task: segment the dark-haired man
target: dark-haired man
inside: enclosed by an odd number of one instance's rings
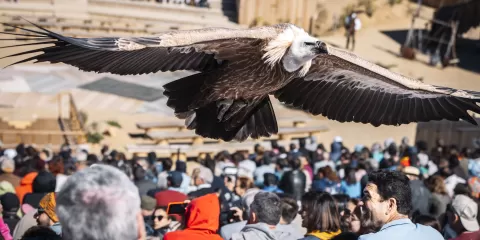
[[[408,216],[412,208],[412,199],[411,190],[409,184],[409,179],[404,173],[396,171],[380,170],[370,173],[368,176],[369,181],[364,190],[363,204],[372,212],[372,217],[375,223],[380,230],[376,233],[369,234],[360,236],[359,240],[384,240],[382,239],[395,240],[405,239],[412,240],[442,240],[443,238],[439,232],[430,227],[412,223]]]
[[[296,201],[292,198],[286,197],[281,197],[281,206],[282,212],[281,216],[280,221],[275,230],[275,234],[278,240],[282,240],[299,239],[303,238],[303,234],[300,233],[298,229],[292,223],[296,217],[298,213],[299,207]]]
[[[266,192],[260,192],[255,195],[253,202],[250,207],[250,213],[248,223],[242,230],[241,232],[232,234],[231,240],[243,240],[247,239],[270,240],[277,240],[275,232],[276,225],[280,222],[282,211],[280,198],[274,193]]]

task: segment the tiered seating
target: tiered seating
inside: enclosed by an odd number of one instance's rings
[[[305,126],[314,119],[307,117],[289,117],[277,119],[280,126],[278,134],[270,137],[256,140],[251,139],[244,142],[232,142],[226,143],[220,140],[215,139],[203,138],[199,136],[193,131],[185,128],[183,121],[149,122],[137,123],[137,128],[144,131],[144,137],[150,139],[152,143],[142,144],[131,144],[126,146],[129,153],[143,153],[153,151],[160,155],[165,156],[175,153],[180,149],[181,152],[186,153],[189,157],[197,155],[201,153],[213,153],[222,150],[236,151],[239,150],[251,150],[252,146],[256,143],[262,144],[268,149],[270,145],[269,141],[273,140],[277,140],[288,145],[294,139],[314,136],[329,129],[324,126]]]

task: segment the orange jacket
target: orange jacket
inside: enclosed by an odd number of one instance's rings
[[[216,233],[219,227],[220,204],[217,195],[213,193],[195,199],[191,201],[186,210],[185,217],[187,218],[186,229],[181,231],[169,232],[164,236],[164,240],[184,240],[188,239],[199,240],[222,240],[222,238]]]
[[[20,186],[16,187],[16,193],[20,201],[20,204],[22,204],[24,196],[28,193],[32,193],[33,192],[32,187],[33,182],[36,177],[38,174],[38,172],[32,172],[30,173],[29,173],[22,178],[20,182]]]

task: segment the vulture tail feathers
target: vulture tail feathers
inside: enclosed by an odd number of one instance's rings
[[[221,101],[211,103],[206,106],[194,110],[195,122],[195,130],[196,134],[209,138],[220,139],[227,141],[235,140],[240,142],[244,141],[249,137],[256,138],[263,137],[267,137],[278,132],[278,128],[275,115],[269,98],[267,96],[262,99],[240,100],[234,100],[233,103],[225,104]],[[223,108],[229,108],[225,114],[219,115]],[[229,114],[229,111],[234,111],[233,114]],[[228,119],[224,118],[228,115]]]
[[[210,102],[203,100],[202,86],[209,77],[207,73],[197,73],[169,83],[163,86],[165,90],[164,95],[168,97],[167,104],[170,108],[174,109],[176,116],[181,119],[185,119],[185,124],[189,130],[194,130],[199,136],[227,141],[235,140],[239,141],[243,141],[250,137],[254,138],[267,137],[278,132],[278,127],[272,105],[268,96],[244,100],[240,99],[234,100],[227,99]]]

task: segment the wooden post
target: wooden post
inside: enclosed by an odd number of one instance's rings
[[[448,44],[447,49],[445,53],[444,59],[452,59],[456,58],[456,53],[452,52],[452,49],[453,51],[456,40],[456,35],[458,27],[458,21],[451,23],[452,32],[450,38],[450,40]],[[452,56],[452,58],[449,57]]]

